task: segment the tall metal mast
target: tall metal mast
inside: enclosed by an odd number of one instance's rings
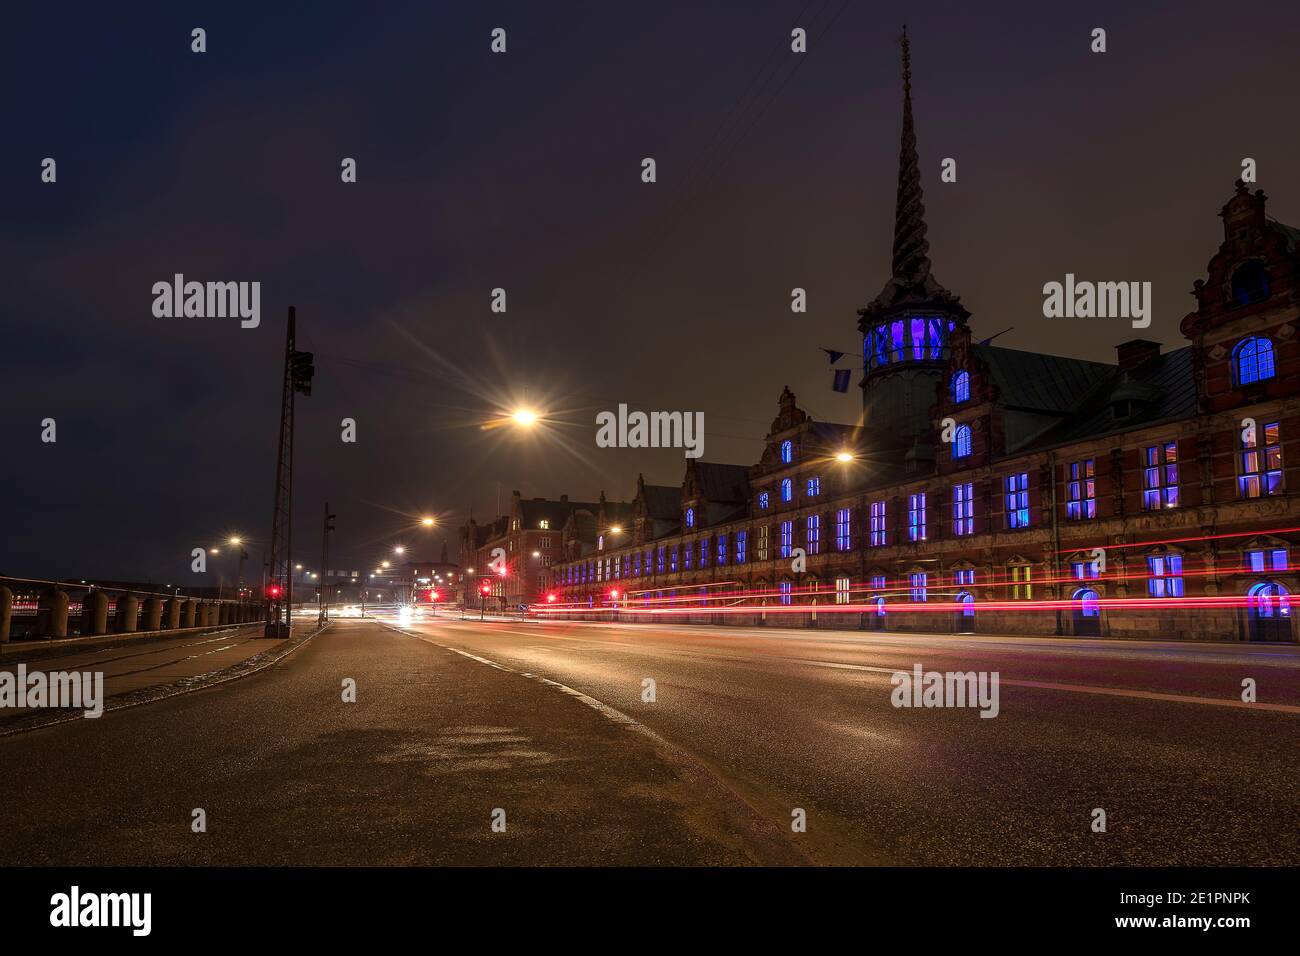
[[[275,503],[271,539],[270,576],[266,589],[267,610],[265,637],[289,637],[292,603],[292,480],[295,394],[299,392],[310,396],[314,370],[311,353],[295,350],[296,310],[291,305],[288,314],[278,458],[276,472]]]

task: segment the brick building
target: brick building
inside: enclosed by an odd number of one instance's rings
[[[631,615],[672,607],[688,620],[888,629],[1295,641],[1289,598],[1299,584],[1290,552],[1300,530],[1300,231],[1266,216],[1266,195],[1239,182],[1221,212],[1225,239],[1193,289],[1197,306],[1180,324],[1187,344],[1163,353],[1160,344],[1138,338],[1119,345],[1112,364],[998,347],[972,336],[967,309],[932,275],[905,59],[903,131],[891,276],[879,295],[857,314],[863,341],[863,426],[811,420],[784,389],[759,462],[748,466],[688,461],[681,487],[638,484],[629,519],[588,511],[593,526],[566,526],[562,557],[547,570],[558,603]]]

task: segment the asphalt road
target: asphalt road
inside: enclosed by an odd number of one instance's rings
[[[339,622],[272,668],[242,680],[145,706],[0,739],[1,855],[10,864],[454,863],[477,864],[1295,864],[1300,861],[1300,647],[1148,644],[693,627],[437,620],[414,623]],[[984,720],[974,708],[894,708],[889,676],[919,663],[927,670],[999,672],[999,716]],[[1241,704],[1241,682],[1249,676],[1258,686],[1258,704]],[[357,702],[342,702],[342,679],[356,679]],[[192,809],[205,809],[207,833],[192,832]],[[1107,812],[1107,832],[1092,832],[1094,808]],[[796,809],[806,816],[807,832],[791,831]],[[505,811],[505,832],[491,828],[497,809]]]

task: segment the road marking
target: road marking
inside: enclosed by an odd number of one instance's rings
[[[1300,714],[1300,705],[1261,702],[1249,703],[1236,699],[1226,699],[1123,688],[1006,678],[1000,678],[1000,684],[1039,689],[1184,703]],[[799,658],[763,656],[743,659],[749,661],[774,660],[825,668],[854,670],[893,675],[899,671],[898,667],[885,667]],[[604,641],[587,638],[544,635],[549,639],[617,646],[635,650],[637,645],[620,641]],[[499,632],[534,637],[540,636],[528,631],[504,630]],[[719,656],[712,654],[700,656]]]
[[[1000,678],[1000,684],[1030,688],[1164,701],[1239,708],[1250,710],[1264,710],[1300,714],[1300,705],[1281,704],[1260,702],[1250,703],[1235,699],[1225,699],[1120,688],[1017,679]],[[790,658],[782,658],[788,662],[828,668],[858,670],[892,675],[899,672],[897,668],[891,668],[835,662]]]

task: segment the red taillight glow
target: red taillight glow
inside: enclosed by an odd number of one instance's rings
[[[553,603],[557,600],[557,596],[553,593],[547,594],[547,599],[548,603]]]

